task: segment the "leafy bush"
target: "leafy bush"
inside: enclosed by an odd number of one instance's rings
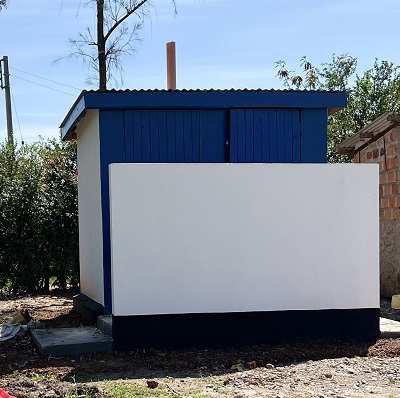
[[[69,283],[77,285],[79,272],[78,251],[77,171],[76,152],[76,142],[42,141],[37,143],[20,147],[4,144],[0,145],[0,291],[6,294],[47,290],[51,282],[64,289]]]

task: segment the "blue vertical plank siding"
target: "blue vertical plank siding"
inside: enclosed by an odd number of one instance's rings
[[[327,108],[316,109],[303,109],[301,113],[301,163],[327,163]]]
[[[193,148],[192,125],[192,112],[190,111],[183,111],[182,114],[183,118],[184,140],[184,162],[188,163],[192,163],[193,161]]]
[[[142,150],[142,154],[143,162],[146,163],[150,163],[151,161],[151,146],[150,123],[150,111],[146,110],[142,110],[141,113],[141,128]],[[134,130],[134,134],[136,133]]]
[[[229,136],[228,140],[229,144],[229,157],[228,162],[235,163],[239,162],[238,161],[238,132],[237,134],[238,128],[238,113],[236,112],[231,111],[229,115]]]
[[[293,116],[292,121],[292,125],[293,135],[292,139],[293,151],[293,163],[300,163],[301,161],[301,112],[299,109]]]
[[[132,130],[126,131],[125,136],[129,135],[132,136],[133,146],[133,158],[132,162],[143,162],[142,141],[142,115],[140,111],[136,112],[126,111],[132,115],[133,124],[132,122]]]
[[[132,146],[125,149],[128,162],[145,163],[172,162],[180,163],[185,162],[226,162],[227,119],[225,111],[184,110],[134,110],[124,112],[126,145]]]
[[[167,163],[168,161],[168,141],[167,118],[167,112],[164,110],[159,110],[158,113],[158,120],[159,138],[158,136],[159,142],[159,162],[163,163]]]
[[[253,112],[253,141],[254,145],[253,154],[253,162],[255,163],[259,163],[263,162],[262,157],[262,151],[263,147],[262,138],[263,132],[262,119],[262,115],[263,111],[259,109],[255,109]]]
[[[167,114],[167,150],[168,162],[176,162],[176,111],[168,111]]]
[[[245,113],[244,111],[240,111],[239,113],[238,111],[238,124],[237,128],[238,128],[237,132],[238,138],[238,162],[245,163],[246,161],[246,124]]]
[[[175,115],[175,133],[176,137],[175,142],[175,150],[176,148],[175,157],[175,162],[182,163],[185,161],[184,150],[184,125],[183,116],[182,112],[174,111]]]
[[[228,119],[226,110],[202,110],[200,113],[200,162],[217,163],[223,163],[227,162],[227,157],[226,144],[228,137]]]
[[[269,149],[270,146],[269,141],[268,129],[269,121],[269,112],[266,110],[260,110],[261,143],[261,162],[268,163],[270,162],[270,158]]]
[[[159,152],[159,116],[158,111],[149,111],[149,126],[150,132],[149,130],[150,138],[150,162],[153,163],[159,163],[160,159]]]
[[[285,115],[283,110],[278,110],[276,111],[277,121],[277,128],[276,132],[277,138],[277,162],[280,163],[284,163],[285,161]]]
[[[126,153],[125,148],[126,144],[125,137],[125,123],[124,112],[116,110],[111,111],[101,110],[99,113],[100,139],[100,162],[101,184],[102,210],[103,256],[104,301],[104,310],[105,314],[110,314],[112,310],[111,283],[111,260],[110,237],[110,222],[109,199],[109,179],[108,168],[109,164],[114,163],[126,162]]]
[[[200,161],[200,113],[198,110],[194,110],[191,112],[192,122],[191,126],[192,142],[192,161],[196,163]]]
[[[270,163],[277,163],[278,161],[278,151],[277,128],[277,111],[274,109],[270,109],[272,110],[268,110],[269,120],[268,118],[269,125],[268,123],[269,141],[269,149],[270,149],[269,153]]]
[[[254,112],[252,109],[248,109],[244,111],[245,113],[245,123],[244,127],[245,137],[245,162],[248,163],[253,163],[254,161]]]
[[[300,109],[258,109],[250,110],[236,109],[230,111],[230,162],[235,162],[258,163],[258,162],[269,163],[291,163],[300,161]]]
[[[247,131],[248,127],[247,124],[250,117],[244,109],[235,109],[230,111],[229,142],[229,157],[231,163],[245,163],[249,157],[250,153],[248,152],[250,141],[248,137]]]
[[[284,149],[285,153],[284,162],[287,163],[292,163],[293,161],[293,133],[294,135],[293,127],[293,123],[292,121],[295,116],[295,112],[290,110],[285,110],[284,113],[285,122],[284,139]]]
[[[133,117],[132,112],[130,112],[124,111],[124,121],[125,143],[125,156],[126,162],[133,162],[134,157],[133,150],[134,152],[133,135],[134,134],[128,133],[133,131]]]

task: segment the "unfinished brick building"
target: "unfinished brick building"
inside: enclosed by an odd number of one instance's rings
[[[399,178],[400,132],[400,115],[387,112],[343,142],[336,148],[339,153],[352,157],[355,163],[379,163],[379,203],[380,225],[380,279],[381,295],[387,297],[400,293],[400,189]]]

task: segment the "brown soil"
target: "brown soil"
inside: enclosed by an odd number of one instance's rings
[[[86,385],[78,384],[93,380],[157,378],[194,378],[192,384],[198,384],[199,376],[221,378],[226,394],[235,396],[239,379],[254,387],[279,376],[266,376],[260,372],[263,368],[268,374],[277,369],[286,369],[292,366],[303,366],[304,363],[323,364],[325,360],[343,361],[343,358],[352,358],[358,361],[378,361],[382,358],[391,358],[400,364],[400,339],[384,339],[369,343],[346,343],[334,341],[318,341],[306,343],[274,346],[266,345],[224,350],[179,350],[173,351],[147,350],[138,350],[129,352],[99,353],[70,357],[53,358],[41,356],[31,339],[29,332],[19,334],[11,340],[0,342],[0,388],[7,389],[17,397],[63,396],[73,387],[86,388]],[[72,311],[72,298],[76,291],[59,292],[55,291],[48,295],[32,295],[0,301],[0,323],[8,322],[19,309],[27,309],[35,321],[44,321],[46,328],[77,327],[87,325],[86,321],[79,315]],[[231,367],[240,361],[245,363],[256,361],[257,369],[239,373],[231,371]],[[384,315],[393,319],[399,316],[398,311],[394,312],[383,301],[382,306]],[[92,395],[101,395],[101,388],[90,386],[96,390]],[[213,390],[203,385],[210,397]],[[171,395],[177,395],[170,385]],[[246,391],[242,396],[246,396],[250,393]],[[357,363],[350,366],[357,368]],[[258,381],[251,384],[251,380]]]

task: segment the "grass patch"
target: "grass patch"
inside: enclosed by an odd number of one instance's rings
[[[129,381],[109,381],[102,384],[104,394],[119,398],[165,398],[169,397],[180,398],[207,398],[210,396],[200,390],[186,390],[181,393],[171,390],[165,385],[160,384],[157,388],[151,389],[146,386],[142,386],[137,383]],[[70,398],[79,398],[77,397],[67,397]],[[83,397],[87,398],[91,397]]]
[[[112,381],[103,383],[103,390],[106,395],[114,396],[117,398],[141,398],[154,397],[158,398],[169,397],[170,395],[165,386],[160,385],[155,389],[151,389],[146,386],[142,386],[136,383],[127,381],[121,382],[110,382]]]

